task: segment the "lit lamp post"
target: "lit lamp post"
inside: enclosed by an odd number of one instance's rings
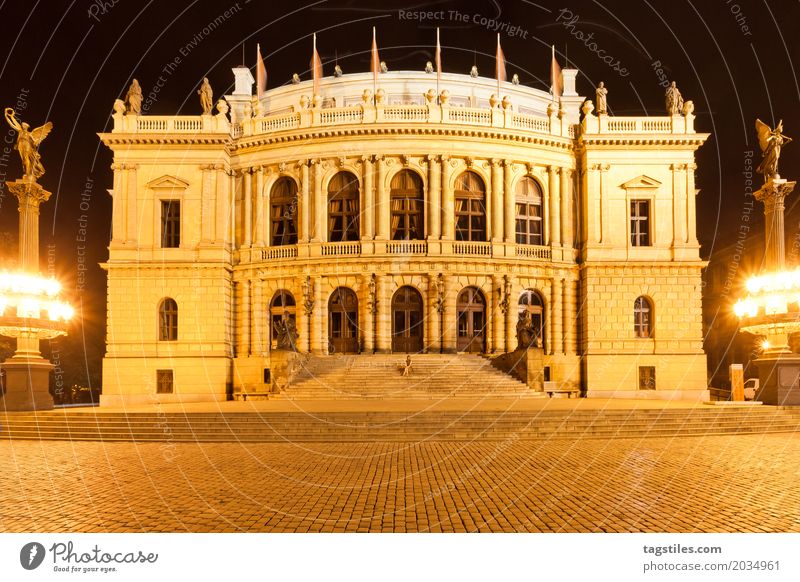
[[[49,393],[49,375],[53,368],[52,364],[40,355],[39,341],[65,335],[67,322],[74,314],[73,308],[58,298],[62,287],[55,279],[40,277],[39,268],[39,206],[51,196],[36,180],[45,172],[38,153],[38,146],[52,128],[51,122],[30,131],[28,124],[18,122],[12,109],[5,109],[5,116],[10,125],[18,131],[17,148],[21,156],[25,173],[22,179],[6,183],[19,202],[19,270],[15,272],[0,272],[0,335],[15,338],[18,346],[14,355],[0,366],[5,376],[5,392],[0,402],[0,407],[10,411],[52,409],[53,401]]]
[[[740,330],[765,337],[762,355],[755,361],[759,372],[759,399],[767,404],[784,405],[800,405],[800,354],[793,354],[788,345],[788,335],[800,330],[800,269],[785,270],[784,200],[794,189],[796,182],[790,182],[780,177],[777,171],[781,147],[792,140],[782,135],[782,122],[774,130],[757,120],[756,125],[764,158],[757,171],[765,176],[764,186],[755,193],[755,198],[765,204],[765,265],[761,274],[748,280],[746,284],[748,295],[734,305],[735,314],[740,318]]]

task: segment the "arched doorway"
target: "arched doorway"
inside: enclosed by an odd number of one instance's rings
[[[292,293],[282,289],[275,292],[270,305],[270,328],[271,330],[270,343],[272,349],[290,346],[279,346],[279,338],[288,336],[284,331],[290,329],[297,332],[296,323],[296,303]]]
[[[485,351],[486,313],[486,304],[485,299],[481,291],[474,287],[467,287],[459,293],[457,303],[458,320],[457,335],[457,350],[463,352],[481,353]]]
[[[417,353],[423,350],[423,304],[421,295],[415,288],[408,286],[403,286],[395,293],[392,299],[392,352]]]
[[[350,289],[343,287],[337,287],[330,296],[328,307],[329,317],[329,353],[358,353],[359,349],[358,326],[358,300],[356,294]]]

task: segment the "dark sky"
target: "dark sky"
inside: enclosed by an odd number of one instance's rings
[[[493,75],[496,34],[481,22],[493,19],[503,25],[501,37],[510,75],[517,72],[523,84],[546,89],[549,72],[550,45],[554,43],[560,60],[580,69],[578,92],[593,99],[595,83],[605,80],[612,115],[663,114],[663,88],[653,66],[658,61],[686,98],[695,101],[696,127],[713,135],[698,154],[699,230],[705,256],[735,238],[744,199],[745,152],[755,149],[756,165],[759,157],[753,124],[756,116],[770,124],[783,117],[786,135],[800,138],[800,79],[793,61],[800,56],[800,4],[795,0],[548,1],[542,0],[408,2],[231,0],[183,2],[162,0],[32,1],[3,2],[0,11],[5,33],[0,36],[0,106],[25,104],[18,114],[35,127],[50,119],[56,127],[40,149],[47,172],[40,182],[55,194],[42,210],[42,268],[47,271],[47,245],[56,244],[51,264],[87,312],[87,342],[103,340],[105,275],[96,265],[107,258],[110,218],[111,157],[95,133],[109,130],[113,99],[122,96],[134,76],[147,94],[167,64],[181,58],[151,109],[152,114],[199,113],[195,91],[203,76],[208,76],[217,96],[231,91],[231,68],[242,62],[242,45],[247,65],[254,66],[256,43],[261,43],[271,88],[286,83],[294,71],[307,78],[312,32],[317,32],[319,49],[328,75],[336,58],[346,73],[367,70],[372,25],[377,27],[381,57],[393,69],[421,69],[432,59],[436,25],[441,27],[444,71],[467,73],[474,61],[483,75]],[[80,202],[89,182],[90,203],[85,259],[88,269],[83,292],[77,292]],[[3,186],[0,192],[0,230],[16,234],[17,206]],[[783,177],[800,178],[800,141],[785,148],[781,168]],[[22,173],[16,153],[0,160],[0,179],[15,179]],[[436,11],[428,21],[402,17],[400,11]],[[232,14],[211,32],[202,30],[228,9]],[[599,50],[614,58],[611,66],[598,57]],[[588,44],[577,37],[594,35]],[[511,26],[520,31],[514,36],[507,34]]]

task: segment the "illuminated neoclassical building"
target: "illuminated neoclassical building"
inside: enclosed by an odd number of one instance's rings
[[[695,132],[691,107],[678,116],[620,117],[594,114],[575,90],[576,70],[564,70],[564,95],[555,103],[547,92],[504,82],[498,100],[496,80],[443,73],[438,97],[435,76],[421,72],[381,73],[376,96],[369,73],[324,78],[316,98],[310,81],[269,90],[259,99],[253,95],[250,70],[238,67],[234,92],[218,104],[215,114],[191,116],[136,116],[116,103],[113,130],[99,137],[114,152],[113,231],[108,260],[108,346],[104,364],[103,403],[225,399],[229,393],[263,384],[275,353],[278,332],[289,319],[297,330],[297,350],[325,358],[340,354],[474,352],[495,356],[515,349],[519,313],[529,311],[543,350],[544,377],[559,385],[580,387],[590,396],[701,398],[706,394],[706,358],[702,350],[701,261],[695,231],[694,152],[709,136]]]

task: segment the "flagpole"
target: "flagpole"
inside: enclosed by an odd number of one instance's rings
[[[555,71],[552,65],[555,59],[554,45],[551,45],[551,54],[552,58],[551,63],[551,92],[553,99],[554,104],[556,102]]]
[[[376,63],[372,62],[373,74],[373,94],[374,104],[377,105],[377,69],[375,69]],[[376,29],[373,25],[373,49],[377,51],[376,38]],[[374,61],[375,54],[372,54],[370,59]],[[379,66],[379,63],[376,64]]]
[[[441,65],[441,52],[439,31],[439,27],[437,27],[436,32],[437,37],[436,40],[436,53],[435,57],[437,70],[436,92],[437,94],[437,104],[441,104],[440,97],[440,87]]]
[[[500,65],[499,61],[500,51],[500,36],[498,32],[497,37],[496,62],[496,70],[497,92],[497,97],[500,98]]]

